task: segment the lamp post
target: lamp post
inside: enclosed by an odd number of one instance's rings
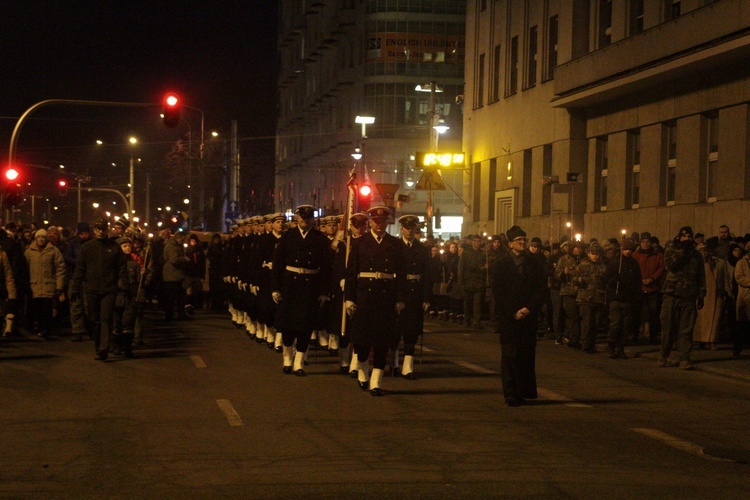
[[[433,152],[437,152],[438,140],[437,138],[439,133],[436,127],[439,123],[439,116],[436,112],[435,93],[440,92],[444,92],[442,88],[438,86],[437,82],[433,81],[425,85],[416,85],[415,90],[419,92],[430,92],[428,119],[429,132],[430,136],[429,150]],[[428,229],[428,236],[433,236],[433,199],[432,188],[428,192],[426,216],[426,220],[429,220]],[[448,130],[445,127],[443,131]]]
[[[355,123],[361,124],[361,137],[359,142],[359,146],[352,155],[357,161],[361,162],[364,170],[363,177],[365,181],[369,181],[366,169],[366,164],[364,160],[364,150],[365,140],[367,139],[366,130],[366,125],[375,123],[375,117],[371,116],[361,116],[357,115],[355,118]]]
[[[133,210],[135,209],[134,196],[134,160],[133,151],[131,150],[130,160],[129,167],[129,195],[130,209]],[[131,136],[129,139],[130,144],[133,146],[138,142],[137,138]],[[128,219],[130,218],[131,214],[128,212]]]
[[[182,106],[185,108],[200,112],[201,118],[201,126],[199,152],[199,177],[200,186],[199,197],[200,211],[201,225],[205,228],[204,198],[205,194],[203,161],[204,157],[204,148],[205,144],[204,135],[204,130],[205,114],[202,109],[190,106],[184,105]],[[191,229],[190,225],[192,222],[192,208],[190,208],[189,222],[189,229]],[[188,190],[192,195],[192,185]],[[192,134],[190,139],[192,144]]]

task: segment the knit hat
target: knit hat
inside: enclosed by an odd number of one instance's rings
[[[522,237],[526,237],[526,233],[520,226],[514,225],[506,231],[506,235],[509,241],[513,241],[515,238]]]
[[[77,225],[76,229],[77,233],[90,232],[90,227],[89,223],[84,221],[85,222],[79,222]]]
[[[128,243],[132,244],[132,240],[131,239],[126,237],[123,237],[116,240],[119,245],[122,245]]]
[[[47,236],[47,231],[44,229],[39,229],[35,234],[35,238],[38,237],[42,236],[46,238]]]
[[[533,237],[530,241],[530,246],[542,246],[542,242],[540,238],[538,237]]]
[[[627,238],[622,241],[622,249],[625,250],[634,250],[635,248],[635,244],[633,240],[629,238]]]
[[[688,226],[683,226],[679,231],[677,237],[678,238],[685,234],[687,234],[692,238],[694,233],[692,227]]]

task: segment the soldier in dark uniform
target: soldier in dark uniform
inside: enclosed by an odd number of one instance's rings
[[[368,212],[370,216],[370,230],[354,245],[350,254],[346,277],[345,295],[347,312],[352,315],[352,337],[359,362],[358,377],[360,387],[364,390],[370,389],[371,396],[382,396],[380,385],[383,371],[386,365],[389,347],[395,334],[397,316],[405,307],[406,278],[401,241],[385,232],[391,215],[389,207],[372,207]],[[369,375],[368,357],[370,349],[374,349],[374,367],[371,379]]]
[[[536,333],[539,313],[544,304],[547,291],[547,279],[545,269],[540,260],[529,255],[526,251],[526,233],[518,226],[513,225],[506,233],[510,246],[508,255],[494,262],[490,274],[495,302],[497,323],[496,330],[499,334],[501,349],[501,374],[505,401],[508,406],[519,406],[525,403],[525,399],[536,399],[537,395],[535,364]]]
[[[340,303],[339,310],[332,311],[329,332],[340,334],[339,352],[342,374],[347,369],[352,378],[357,377],[359,364],[354,347],[351,342],[350,319],[346,316],[345,330],[341,333],[343,311],[346,268],[346,255],[339,252],[334,260],[334,272],[337,278],[332,278],[332,282],[337,289],[337,293],[331,297],[334,305]],[[370,216],[363,212],[358,212],[351,215],[349,219],[349,230],[351,236],[349,242],[352,250],[356,244],[367,230]],[[350,345],[353,351],[350,357]]]
[[[394,370],[397,365],[398,357],[398,345],[402,336],[404,340],[404,359],[401,373],[406,379],[414,380],[413,363],[416,343],[423,330],[424,322],[424,313],[429,307],[431,301],[432,289],[431,275],[428,271],[430,256],[428,248],[416,238],[419,228],[420,221],[416,215],[404,215],[398,220],[401,225],[401,241],[406,276],[405,302],[406,306],[397,319],[397,330],[392,347],[395,353]]]
[[[222,264],[224,288],[228,303],[228,309],[230,313],[232,324],[239,328],[241,323],[241,313],[238,308],[237,299],[238,290],[236,285],[237,259],[238,246],[240,241],[240,232],[239,225],[235,224],[230,227],[230,237],[222,253]]]
[[[284,213],[278,213],[270,214],[265,217],[271,230],[260,237],[258,244],[258,254],[261,265],[259,273],[257,298],[258,304],[258,321],[263,327],[265,335],[265,340],[269,348],[275,348],[278,353],[282,351],[282,342],[281,333],[276,331],[274,325],[276,310],[276,305],[272,298],[272,280],[273,258],[275,250],[283,234],[283,224],[285,220]]]
[[[321,307],[329,299],[328,290],[330,283],[331,264],[328,239],[319,231],[313,228],[314,216],[314,208],[310,205],[302,205],[296,208],[297,227],[286,232],[279,242],[274,256],[273,265],[272,298],[278,306],[275,323],[276,329],[282,332],[283,340],[283,370],[285,374],[293,373],[298,376],[304,376],[303,359],[310,340],[312,331],[318,321]],[[292,354],[295,341],[297,350],[292,364]]]

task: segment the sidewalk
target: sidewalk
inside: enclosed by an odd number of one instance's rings
[[[715,351],[708,349],[693,349],[691,354],[694,367],[696,371],[701,371],[742,381],[750,382],[750,347],[746,346],[739,358],[733,358],[732,353],[732,346],[728,343],[718,343]],[[655,366],[659,355],[659,345],[639,344],[626,346],[625,351],[628,356],[635,357],[641,357],[652,360]],[[439,324],[462,330],[478,331],[454,322],[443,321],[432,318],[426,318],[426,320]],[[597,348],[602,356],[606,356],[607,345],[605,339],[600,335],[597,341]],[[490,332],[494,331],[488,321],[483,321],[481,331]],[[538,342],[555,342],[549,336],[545,336]],[[674,349],[670,356],[670,360],[677,360],[677,353]]]
[[[738,359],[733,357],[731,344],[717,344],[717,350],[713,351],[709,349],[693,349],[691,353],[692,362],[696,370],[704,371],[710,373],[740,380],[750,382],[750,348],[745,348]],[[642,357],[653,360],[655,365],[659,354],[659,346],[653,345],[638,345],[634,346],[626,346],[625,351],[629,356]],[[670,356],[670,360],[677,360],[677,354],[674,350]]]

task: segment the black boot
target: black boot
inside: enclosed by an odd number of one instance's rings
[[[614,342],[608,342],[608,357],[613,359],[618,357]]]
[[[126,358],[132,359],[136,357],[132,350],[133,338],[134,336],[132,332],[126,332],[121,335],[121,349],[124,354]]]

